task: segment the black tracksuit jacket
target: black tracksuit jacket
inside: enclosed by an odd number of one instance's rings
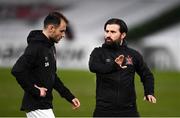
[[[147,95],[153,95],[154,93],[154,78],[152,74],[144,62],[142,56],[136,51],[128,47],[127,46],[125,40],[121,46],[116,44],[112,45],[103,44],[102,47],[96,48],[93,50],[90,56],[89,63],[89,68],[91,72],[96,73],[96,105],[95,112],[96,116],[122,116],[121,112],[132,109],[136,110],[136,97],[134,81],[135,72],[137,72],[140,77],[144,87],[144,94]],[[124,61],[122,65],[128,67],[123,69],[119,65],[115,63],[114,59],[120,55],[124,55],[125,57]],[[102,111],[107,111],[109,112],[104,112]],[[130,115],[126,114],[124,114],[128,116]]]
[[[59,94],[63,97],[70,102],[71,102],[73,98],[75,98],[71,92],[67,89],[58,77],[56,73],[56,69],[55,48],[54,43],[47,39],[47,37],[39,30],[34,30],[36,31],[31,31],[27,39],[28,45],[23,55],[19,58],[15,64],[12,69],[12,73],[15,77],[17,81],[24,90],[24,95],[22,103],[21,110],[28,111],[30,111],[38,109],[46,109],[53,108],[52,103],[53,95],[52,97],[52,92],[53,88],[58,91]],[[40,97],[40,90],[34,87],[35,84],[40,87],[44,87],[48,89],[45,97]]]

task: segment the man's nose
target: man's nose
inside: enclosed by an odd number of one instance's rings
[[[106,35],[106,37],[110,37],[111,36],[110,32],[107,32]]]

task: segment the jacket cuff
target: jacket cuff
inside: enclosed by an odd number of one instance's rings
[[[154,93],[152,92],[145,92],[144,94],[145,96],[149,95],[153,95],[154,97]]]
[[[67,101],[71,103],[72,103],[72,100],[76,97],[74,95],[70,94],[66,97],[66,99]]]

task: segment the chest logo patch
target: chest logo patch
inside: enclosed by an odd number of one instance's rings
[[[43,66],[48,67],[49,66],[48,57],[47,56],[43,59],[45,59],[45,65]]]
[[[45,67],[48,67],[49,66],[49,62],[45,62]]]
[[[106,59],[106,62],[111,62],[111,59]]]
[[[45,57],[45,61],[48,61],[48,57]]]

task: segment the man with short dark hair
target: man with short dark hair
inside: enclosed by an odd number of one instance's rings
[[[107,21],[104,26],[105,36],[105,43],[100,47],[93,50],[90,56],[89,63],[89,68],[91,72],[96,73],[96,107],[93,116],[96,117],[124,117],[138,117],[139,115],[136,104],[136,97],[134,81],[135,71],[139,74],[144,87],[144,99],[152,103],[156,103],[156,99],[154,96],[154,78],[151,72],[145,63],[144,64],[143,57],[136,51],[128,47],[125,40],[128,30],[126,23],[122,19],[112,18]]]
[[[73,105],[73,109],[77,109],[80,105],[79,101],[69,90],[62,82],[59,78],[56,73],[57,68],[56,65],[56,52],[55,48],[54,43],[58,43],[65,35],[67,24],[68,26],[68,21],[64,15],[58,12],[52,12],[45,18],[44,22],[44,26],[43,30],[37,30],[31,31],[28,37],[27,38],[28,45],[23,55],[19,58],[15,64],[12,69],[12,73],[15,77],[17,81],[23,89],[24,91],[24,95],[22,103],[21,110],[26,111],[26,114],[28,118],[55,118],[54,114],[52,110],[53,107],[52,102],[53,98],[52,94],[52,90],[54,89],[63,97]]]

